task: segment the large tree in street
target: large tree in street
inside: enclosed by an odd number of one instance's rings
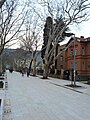
[[[53,28],[52,29],[53,24],[52,26],[53,22],[51,17],[47,17],[46,22],[44,26],[44,28],[43,33],[44,31],[43,36],[43,43],[41,52],[41,56],[43,60],[44,69],[43,78],[47,78],[49,72],[49,68],[51,63],[47,64],[49,63],[45,64],[45,62],[44,58],[46,49],[48,43],[49,37],[50,34],[51,36]],[[51,41],[49,51],[52,49],[53,45],[53,44]],[[47,57],[48,61],[50,56],[51,55],[47,56],[48,58]],[[53,59],[53,56],[52,57]],[[52,62],[52,61],[51,60],[51,62]]]
[[[55,19],[55,22],[53,26],[53,22],[51,17],[47,17],[43,33],[43,43],[41,52],[41,56],[43,60],[44,68],[45,66],[44,71],[43,78],[47,78],[49,71],[50,66],[53,62],[54,57],[56,57],[58,53],[57,54],[58,44],[56,44],[56,46],[54,50],[49,54],[48,59],[47,66],[45,63],[44,56],[45,58],[45,53],[49,38],[50,34],[51,36],[53,32],[53,29],[57,29],[55,33],[54,40],[56,38],[58,34],[62,29],[63,26],[65,25],[62,19],[62,15],[60,18]],[[72,33],[70,33],[66,32],[70,29],[67,27],[62,34],[61,38],[60,39],[64,40],[66,36],[67,37],[69,37],[74,34]],[[52,50],[54,43],[54,41],[53,41],[49,44],[51,44],[50,47],[49,51]],[[56,68],[57,60],[56,58],[55,63],[55,70],[58,70]],[[58,25],[61,21],[61,25],[57,30]],[[49,59],[51,59],[50,61],[49,63]],[[58,43],[60,42],[59,40]],[[52,54],[53,52],[53,56]],[[46,72],[48,73],[45,73]]]
[[[53,28],[52,32],[50,31],[48,32],[49,36],[47,44],[45,47],[45,54],[43,60],[44,58],[44,65],[50,64],[50,62],[51,62],[54,51],[58,43],[62,42],[63,41],[65,36],[69,34],[66,33],[65,35],[65,31],[68,26],[69,28],[69,25],[73,25],[74,23],[78,24],[84,21],[87,21],[89,17],[90,4],[88,0],[68,0],[62,1],[62,3],[59,1],[55,1],[55,5],[54,2],[54,0],[53,1],[52,3],[50,0],[43,0],[43,2],[41,2],[41,5],[45,6],[45,8],[47,7],[48,12],[51,17],[53,22],[52,27]],[[54,20],[56,19],[57,21],[57,18],[61,18],[62,15],[62,20],[58,21],[58,24],[56,24]],[[54,63],[57,58],[61,53],[58,53],[57,56],[54,57],[53,61]],[[53,46],[51,50],[50,48],[51,42],[52,44],[53,42]],[[46,72],[44,72],[44,77],[48,78],[47,77]],[[55,13],[57,13],[57,16],[55,16]],[[44,68],[45,71],[45,69],[47,70],[48,68]],[[48,58],[48,56],[49,57],[49,61]],[[49,56],[50,55],[50,58]]]
[[[58,39],[58,45],[57,43],[55,49],[54,54],[54,58],[56,58],[56,57],[58,54],[58,48],[60,41],[66,40],[64,39],[67,37],[69,37],[73,35],[73,33],[68,32],[70,31],[69,27],[66,27],[62,34],[61,38],[60,39],[59,41]],[[55,20],[55,24],[53,25],[57,28],[54,28],[58,30],[56,30],[55,37],[56,39],[57,35],[59,38],[58,34],[62,29],[63,25],[64,27],[65,25],[62,15],[61,15],[59,19],[58,16]],[[55,70],[55,76],[57,73],[57,59],[55,59],[54,64]],[[60,23],[61,23],[60,27],[57,29],[58,25]]]

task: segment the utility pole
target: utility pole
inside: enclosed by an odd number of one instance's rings
[[[76,55],[76,47],[75,49],[76,39],[74,34],[74,86],[76,86],[76,57],[75,59]]]

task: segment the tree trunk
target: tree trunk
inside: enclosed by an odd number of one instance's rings
[[[47,64],[44,64],[43,77],[45,79],[47,79],[49,74],[49,68]]]
[[[71,69],[70,72],[69,78],[71,82],[71,85],[73,85],[73,74],[72,76],[73,73]]]
[[[33,59],[33,76],[36,76],[36,59]]]
[[[29,67],[29,75],[31,71],[31,67],[32,65],[33,59],[31,59]]]
[[[57,73],[57,69],[55,69],[55,76]]]

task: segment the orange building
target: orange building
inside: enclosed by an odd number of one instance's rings
[[[90,37],[86,38],[85,39],[82,35],[80,38],[74,37],[76,38],[71,38],[66,45],[65,56],[64,55],[65,61],[64,66],[65,70],[69,70],[69,71],[75,67],[76,70],[78,75],[81,80],[85,80],[90,79]],[[75,53],[75,60],[74,58],[74,54]],[[74,48],[75,48],[75,52],[74,52]]]

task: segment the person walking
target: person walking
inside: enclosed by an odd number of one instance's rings
[[[27,70],[27,77],[29,77],[29,70]]]
[[[22,76],[24,76],[24,70],[22,70]]]

